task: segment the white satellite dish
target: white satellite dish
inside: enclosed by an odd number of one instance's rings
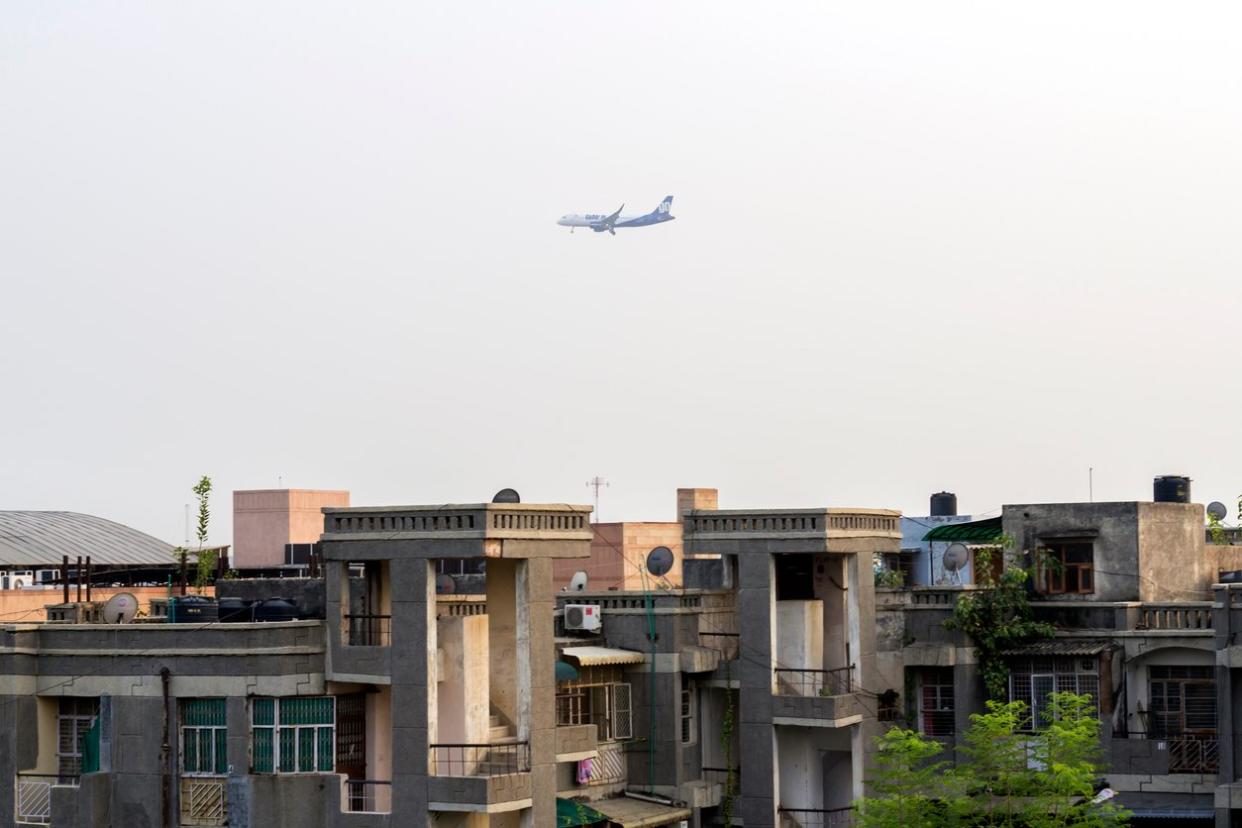
[[[588,581],[588,574],[584,571],[576,571],[572,577],[568,587],[568,591],[575,592],[580,592],[585,591]]]
[[[115,624],[130,623],[138,611],[138,600],[132,593],[122,592],[114,595],[106,601],[102,611],[103,623]]]
[[[945,571],[950,573],[952,582],[957,583],[961,582],[960,570],[969,562],[970,554],[968,547],[960,542],[954,542],[946,549],[942,557],[942,565]]]

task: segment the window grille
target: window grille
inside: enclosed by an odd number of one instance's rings
[[[335,769],[335,698],[318,697],[255,698],[252,702],[252,770],[257,773],[297,773],[330,772]]]

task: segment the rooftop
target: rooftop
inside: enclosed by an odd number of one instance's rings
[[[130,527],[97,516],[65,511],[0,511],[0,566],[36,567],[61,565],[63,556],[67,555],[71,558],[91,556],[93,566],[173,565],[172,545]]]

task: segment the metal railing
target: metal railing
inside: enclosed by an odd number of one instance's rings
[[[774,670],[777,695],[810,697],[819,696],[836,696],[851,693],[853,684],[853,665],[829,670],[778,668]]]
[[[1219,765],[1219,736],[1209,734],[1166,734],[1130,730],[1124,733],[1116,733],[1114,738],[1145,740],[1166,742],[1169,758],[1169,773],[1217,773]]]
[[[367,614],[348,614],[344,616],[346,623],[347,644],[351,646],[389,646],[391,642],[391,615]]]
[[[722,767],[702,767],[702,778],[706,781],[719,784],[723,786],[729,785],[730,769]],[[741,781],[741,766],[732,769],[732,785],[734,792],[740,791]]]
[[[179,821],[181,826],[222,826],[226,824],[227,808],[227,776],[183,776],[180,780],[180,814]]]
[[[728,660],[738,659],[740,647],[740,634],[728,632],[712,632],[700,631],[699,636],[702,641],[703,646],[719,650],[723,659]]]
[[[528,742],[508,742],[495,744],[446,743],[430,745],[430,759],[433,776],[480,776],[485,777],[511,775],[530,771],[530,748]]]
[[[345,810],[349,812],[362,813],[391,813],[392,783],[388,780],[346,779]]]
[[[785,808],[778,808],[781,828],[824,828],[842,826],[850,826],[854,824],[854,811],[851,807],[831,809],[811,809]]]
[[[15,822],[21,824],[50,825],[51,811],[51,789],[55,786],[77,786],[79,777],[75,775],[42,774],[34,773],[18,773],[15,779]]]

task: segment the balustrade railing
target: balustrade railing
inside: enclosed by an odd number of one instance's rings
[[[1143,604],[1139,607],[1135,630],[1213,630],[1213,614],[1211,602],[1183,602],[1170,604]]]
[[[494,744],[450,743],[432,744],[430,750],[432,774],[439,776],[500,776],[530,772],[530,750],[528,742],[507,742]]]
[[[391,813],[391,800],[392,782],[388,780],[346,779],[345,783],[346,789],[344,802],[346,811],[357,813]]]
[[[775,668],[774,673],[777,695],[810,697],[821,696],[837,696],[853,692],[853,665],[829,670],[809,669]]]

